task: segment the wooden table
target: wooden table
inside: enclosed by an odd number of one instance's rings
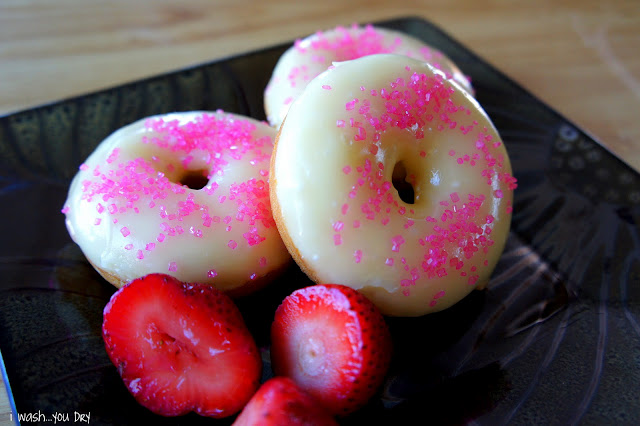
[[[291,40],[318,30],[356,22],[363,23],[405,16],[419,16],[433,22],[585,130],[640,172],[640,2],[624,0],[550,0],[432,1],[326,0],[312,3],[278,0],[266,1],[154,0],[112,0],[108,2],[88,2],[81,0],[5,0],[0,3],[0,115],[182,67]],[[10,409],[6,395],[0,395],[0,424],[9,418]]]

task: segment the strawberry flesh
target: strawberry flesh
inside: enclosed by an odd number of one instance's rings
[[[391,338],[389,330],[382,314],[364,295],[346,286],[331,284],[309,286],[294,292],[286,298],[277,310],[271,332],[272,343],[271,350],[272,366],[276,374],[291,377],[297,384],[320,402],[333,414],[346,415],[363,406],[376,392],[384,380],[391,358]]]
[[[104,310],[102,331],[107,352],[129,391],[139,403],[155,413],[166,416],[175,416],[194,411],[200,415],[219,418],[229,416],[239,412],[258,387],[262,365],[260,356],[253,338],[246,327],[240,312],[229,297],[208,285],[183,283],[168,275],[150,274],[125,285],[114,294]]]
[[[295,426],[299,425],[332,426],[337,426],[336,420],[308,394],[299,388],[291,379],[284,377],[273,377],[263,384],[245,407],[232,426],[275,426],[286,425]]]

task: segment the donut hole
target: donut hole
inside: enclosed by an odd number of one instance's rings
[[[178,177],[177,182],[193,190],[198,190],[203,188],[207,185],[209,180],[207,176],[208,170],[186,170]]]
[[[405,165],[401,160],[395,164],[392,175],[392,184],[397,191],[401,200],[408,204],[415,204],[415,193],[414,188],[411,182],[409,182],[408,177],[407,169]]]

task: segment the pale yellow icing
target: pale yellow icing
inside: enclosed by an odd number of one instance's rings
[[[363,291],[386,315],[415,316],[444,309],[454,304],[473,290],[486,284],[502,252],[510,226],[514,183],[506,150],[496,130],[476,100],[458,85],[445,79],[440,71],[421,61],[397,55],[372,55],[338,64],[311,81],[291,107],[277,139],[271,169],[271,198],[279,228],[294,258],[308,275],[317,282],[344,284]],[[415,200],[403,201],[392,183],[394,170],[413,186]]]
[[[468,79],[452,61],[440,51],[413,37],[401,32],[370,26],[339,27],[326,31],[316,33],[298,41],[282,55],[275,67],[265,91],[265,107],[267,118],[271,125],[279,127],[287,112],[292,101],[298,97],[308,82],[336,62],[354,59],[368,54],[389,53],[398,54],[423,60],[440,69],[449,77],[453,79],[472,94],[473,90]]]
[[[266,124],[244,117],[221,113],[189,112],[163,115],[141,120],[120,129],[105,139],[88,158],[72,181],[64,210],[69,233],[91,263],[108,276],[113,275],[123,282],[154,272],[167,273],[187,282],[209,283],[222,290],[231,290],[260,279],[285,265],[290,258],[279,236],[271,215],[268,194],[268,171],[275,130]],[[202,189],[193,189],[180,184],[180,178],[189,173],[204,173]],[[135,175],[123,172],[136,160],[148,165],[149,171],[137,166]],[[194,145],[194,149],[172,150],[177,142]],[[113,180],[119,189],[109,190],[109,180]],[[164,190],[159,183],[163,175],[167,178]],[[218,123],[216,132],[211,129],[210,123]],[[234,142],[234,134],[243,136]]]

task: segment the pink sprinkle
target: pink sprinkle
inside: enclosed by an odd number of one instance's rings
[[[360,227],[360,221],[358,220],[354,220],[353,224],[353,228],[357,228],[356,229]]]
[[[83,171],[87,171],[89,168],[89,166],[87,164],[83,163],[79,166],[79,170]]]
[[[127,227],[122,227],[124,228],[120,228],[122,229],[120,230],[123,236],[126,237],[131,234],[130,233],[130,232]]]
[[[176,262],[170,262],[168,267],[168,271],[171,272],[176,272],[177,270],[177,266]]]
[[[293,100],[293,98],[292,97],[288,97],[284,100],[284,104],[286,105],[290,104]]]
[[[141,260],[144,259],[144,255],[142,250],[138,250],[137,255],[136,257]]]
[[[464,162],[462,158],[459,158],[456,160],[458,164],[463,164]]]
[[[70,207],[69,206],[65,206],[61,211],[62,214],[65,214],[69,212],[70,211]]]
[[[343,215],[346,215],[348,211],[349,207],[347,203],[344,203],[342,206],[341,211]]]
[[[215,278],[218,274],[216,270],[214,269],[210,269],[207,274],[209,278]]]
[[[228,245],[229,248],[234,249],[237,247],[237,242],[233,241],[235,240],[230,240],[227,245]]]
[[[494,223],[492,222],[496,219],[491,215],[487,215],[486,219],[486,223],[489,224]]]
[[[503,198],[503,191],[499,189],[494,191],[494,194],[496,198]]]
[[[101,218],[96,218],[94,222],[94,225],[100,225],[101,221]]]
[[[437,299],[441,298],[445,296],[445,291],[443,290],[439,292],[432,298]]]
[[[156,239],[159,242],[163,242],[165,238],[165,235],[163,233],[159,233],[159,234]]]
[[[259,260],[259,265],[262,267],[266,266],[267,262],[267,261],[266,257],[261,257]]]
[[[99,203],[98,203],[96,207],[97,211],[97,212],[101,214],[105,209],[103,205]]]
[[[106,161],[109,164],[113,162],[117,159],[119,152],[119,148],[114,148],[110,155],[108,157]]]
[[[133,248],[133,244],[130,243],[128,244],[123,247],[127,250],[131,250]]]
[[[345,174],[349,174],[351,172],[352,168],[348,165],[346,166],[342,169]]]
[[[345,127],[345,121],[343,120],[337,120],[336,125],[338,127]]]
[[[337,232],[341,231],[344,227],[344,223],[340,221],[334,222],[333,229]]]
[[[405,243],[405,241],[401,235],[397,235],[391,239],[392,243],[392,251],[399,252],[400,248],[401,245]]]
[[[336,245],[337,246],[342,244],[342,239],[340,234],[334,234],[334,245]]]
[[[454,192],[450,194],[450,197],[451,201],[455,203],[459,201],[460,199],[459,195],[456,193],[458,192]]]
[[[329,85],[322,85],[322,88],[326,90],[331,90],[331,86]]]
[[[362,251],[360,250],[356,250],[354,253],[354,259],[355,263],[360,263],[362,258]]]
[[[448,154],[450,155],[448,156],[455,156],[455,152],[454,150],[450,150]]]
[[[505,208],[507,209],[505,210],[507,214],[511,214],[513,211],[513,207],[509,206]]]
[[[394,262],[394,259],[392,258],[387,258],[385,262],[385,264],[389,266],[393,266]]]
[[[111,204],[108,209],[110,214],[114,214],[117,213],[118,210],[116,205],[115,204]]]

